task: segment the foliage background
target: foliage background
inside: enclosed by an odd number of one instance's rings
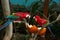
[[[20,2],[17,2],[17,0],[16,1],[14,0],[10,0],[10,4],[11,14],[14,12],[18,12],[22,11],[23,12],[27,11],[33,16],[37,14],[38,15],[42,17],[43,14],[41,13],[43,13],[44,1],[40,0],[35,1],[37,0],[30,1],[32,0],[28,1],[30,0],[24,0],[23,2],[18,0]],[[54,21],[57,17],[59,13],[60,15],[60,0],[58,1],[50,0],[49,4],[48,15],[48,16],[52,14],[53,14],[55,15],[51,16],[49,20],[50,20],[50,22]],[[51,28],[54,34],[58,37],[60,36],[60,31],[59,33],[60,29],[60,21],[57,22],[53,24],[55,26],[51,27]],[[1,2],[1,1],[0,2],[0,21],[5,19],[4,18],[2,7]],[[29,23],[32,24],[36,24],[37,25],[35,21],[31,18],[32,19],[28,19],[30,20]],[[23,30],[23,29],[22,24],[23,25],[22,23],[21,26],[19,23],[18,28],[20,26],[22,27],[17,30]],[[23,33],[22,31],[17,31],[22,33]],[[24,30],[24,35],[25,33],[25,32]],[[25,30],[25,28],[24,29]]]

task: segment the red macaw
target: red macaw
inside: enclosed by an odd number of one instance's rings
[[[37,23],[41,26],[47,23],[47,19],[46,21],[45,19],[40,17],[41,16],[36,15],[33,17]]]
[[[25,18],[29,17],[30,19],[30,14],[27,12],[18,12],[14,15],[20,17],[15,21],[19,21],[24,19]]]

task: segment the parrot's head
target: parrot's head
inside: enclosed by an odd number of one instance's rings
[[[37,15],[32,18],[36,21],[39,20],[41,20],[40,16]]]
[[[34,15],[33,19],[36,21],[38,20],[36,19]]]
[[[26,18],[29,18],[32,17],[28,14],[27,13]]]

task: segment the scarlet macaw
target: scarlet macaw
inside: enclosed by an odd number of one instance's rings
[[[46,21],[45,19],[40,17],[41,16],[36,15],[33,17],[37,23],[41,26],[47,23],[47,19]]]
[[[18,12],[14,15],[20,17],[15,21],[20,21],[28,17],[29,18],[30,18],[30,14],[27,12]]]

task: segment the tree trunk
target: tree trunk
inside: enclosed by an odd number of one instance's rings
[[[9,4],[9,0],[1,0],[2,8],[3,8],[4,16],[5,17],[9,15],[10,15],[10,11]],[[11,25],[10,23],[6,29],[6,33],[3,39],[4,40],[10,40],[12,36],[13,31],[12,22]]]
[[[48,10],[49,0],[45,0],[43,12],[43,13],[47,18]],[[44,18],[45,18],[45,17],[44,16]]]

